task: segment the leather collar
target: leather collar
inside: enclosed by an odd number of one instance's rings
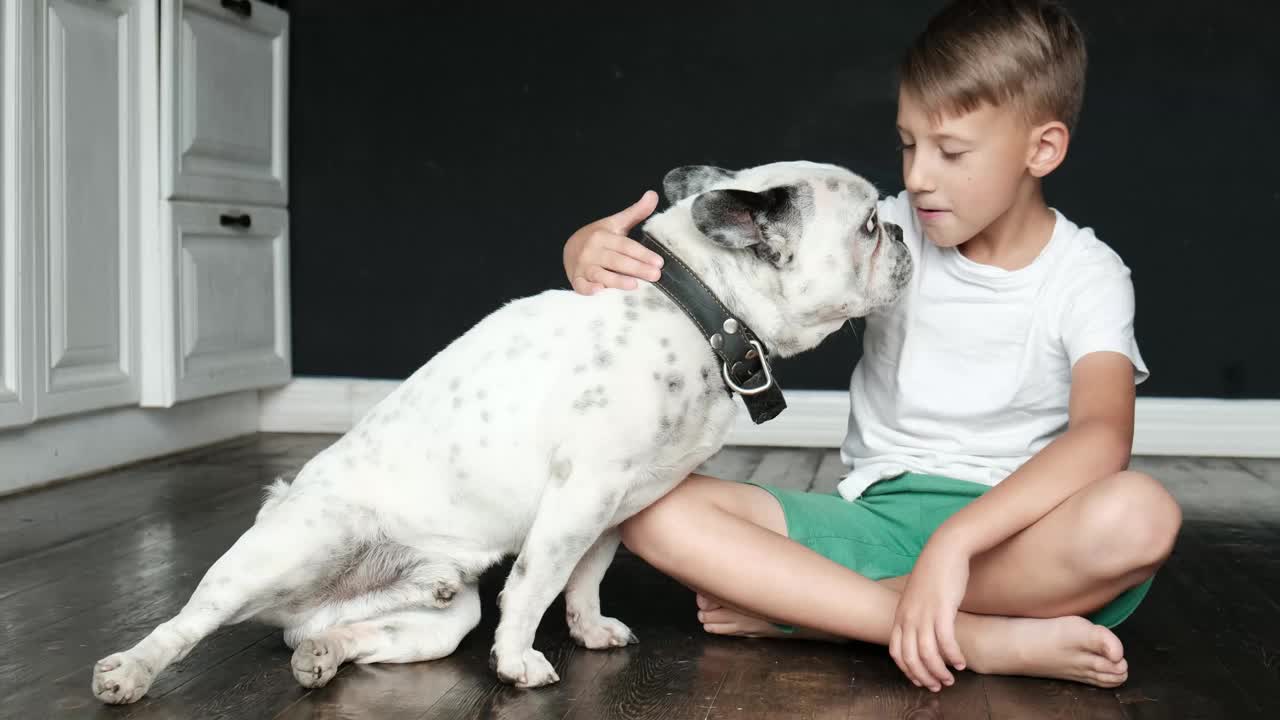
[[[782,391],[771,371],[768,361],[769,349],[743,321],[733,314],[682,260],[638,226],[630,233],[633,238],[664,258],[660,279],[654,285],[667,295],[698,327],[712,350],[721,362],[721,375],[727,391],[741,396],[754,422],[760,424],[777,416],[787,407]]]

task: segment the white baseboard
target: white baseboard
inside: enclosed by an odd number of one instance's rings
[[[1280,400],[1242,400],[1159,398],[1141,398],[1137,401],[1134,455],[1222,456],[1233,457],[1280,457]],[[260,430],[268,432],[345,432],[366,412],[398,386],[401,381],[340,378],[303,377],[281,388],[262,392]],[[729,444],[837,448],[845,435],[849,405],[846,391],[791,390],[786,393],[788,408],[779,417],[762,425],[754,425],[745,412],[740,412],[728,439]]]
[[[260,413],[258,391],[247,391],[184,403],[165,409],[127,407],[58,418],[4,431],[0,436],[0,494],[185,450],[257,431]]]

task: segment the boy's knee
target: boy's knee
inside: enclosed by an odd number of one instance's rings
[[[1124,471],[1104,480],[1087,507],[1080,531],[1086,556],[1081,559],[1103,575],[1120,575],[1138,571],[1155,571],[1171,554],[1181,525],[1181,511],[1176,501],[1161,484],[1149,476],[1136,471]]]
[[[672,492],[622,523],[620,527],[620,534],[623,545],[632,552],[653,564],[657,564],[655,560],[678,549],[680,545],[676,540],[681,527],[687,527],[689,508],[680,496]]]

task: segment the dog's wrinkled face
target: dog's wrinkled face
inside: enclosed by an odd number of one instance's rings
[[[687,166],[674,169],[664,178],[664,193],[671,204],[690,203],[694,225],[710,242],[733,251],[749,277],[774,299],[789,320],[825,337],[848,318],[863,316],[876,307],[893,302],[912,275],[912,263],[899,226],[882,221],[877,215],[877,191],[868,181],[839,166],[800,161],[769,164],[734,172],[710,166]],[[780,348],[786,355],[806,348]]]

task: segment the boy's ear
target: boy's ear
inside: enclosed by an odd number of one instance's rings
[[[1028,169],[1034,177],[1043,178],[1053,171],[1065,160],[1070,134],[1065,124],[1058,120],[1032,128],[1030,156],[1028,163]]]
[[[785,216],[794,193],[791,186],[780,186],[759,193],[737,189],[715,190],[702,193],[693,201],[692,218],[697,229],[716,245],[733,250],[751,248],[756,255],[769,262],[777,264],[782,256],[779,238],[784,236],[780,233],[763,233],[762,228],[770,222]]]
[[[669,204],[673,205],[686,198],[703,192],[710,186],[733,178],[736,173],[715,166],[705,165],[688,165],[675,168],[668,172],[663,179],[663,185],[664,195]]]

